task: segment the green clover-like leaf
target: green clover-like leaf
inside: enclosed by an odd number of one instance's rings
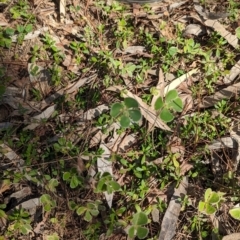
[[[163,109],[160,114],[160,118],[165,122],[171,122],[174,118],[173,114],[166,108],[163,108]]]
[[[130,118],[128,116],[124,115],[120,118],[120,123],[121,127],[125,128],[129,127],[130,123]]]
[[[240,220],[240,207],[236,207],[238,208],[234,208],[230,210],[229,209],[229,213],[231,216],[232,217],[237,220]]]
[[[86,208],[84,207],[79,207],[76,211],[76,212],[78,215],[82,215],[86,210]]]
[[[210,215],[215,213],[216,212],[216,208],[214,207],[210,204],[206,203],[205,210],[206,214]]]
[[[119,116],[124,109],[124,107],[122,103],[115,103],[111,106],[110,115],[115,118]]]
[[[137,227],[136,231],[138,232],[136,233],[138,238],[141,239],[143,239],[147,237],[149,231],[148,228],[140,226],[138,227]]]
[[[212,190],[213,189],[209,188],[205,191],[204,198],[205,202],[208,202],[208,200],[212,194]]]
[[[219,196],[216,192],[212,192],[212,193],[208,199],[208,203],[211,204],[216,204],[220,201],[220,197]]]
[[[198,210],[201,212],[205,212],[205,209],[206,203],[202,201],[200,201],[198,205]]]
[[[178,97],[178,92],[174,89],[175,90],[171,90],[166,94],[165,99],[166,103],[168,104],[169,103]]]
[[[135,214],[134,215],[132,221],[133,225],[139,225],[139,226],[147,224],[148,220],[148,219],[147,215],[143,212],[139,212]]]
[[[168,52],[171,56],[175,56],[177,54],[178,50],[178,48],[173,46],[168,49]]]
[[[90,222],[92,220],[92,216],[89,211],[86,211],[84,218],[85,221]]]
[[[130,119],[134,122],[138,122],[141,118],[142,114],[141,116],[141,113],[139,109],[131,109],[133,110],[129,110],[129,115]]]
[[[161,97],[157,98],[157,99],[154,105],[155,110],[160,110],[164,105],[162,97]]]
[[[131,226],[128,231],[128,235],[130,238],[134,238],[135,234],[135,230],[134,226]]]
[[[178,112],[181,112],[183,109],[183,103],[181,99],[180,98],[176,98],[176,99],[169,103],[168,106],[168,107],[173,109],[174,110]]]
[[[139,105],[137,101],[133,98],[128,97],[124,99],[124,103],[127,108],[138,108]]]

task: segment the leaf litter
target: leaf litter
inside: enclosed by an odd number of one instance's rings
[[[45,24],[53,28],[37,26],[34,31],[23,36],[25,50],[29,55],[31,47],[30,43],[43,37],[48,30],[61,51],[65,52],[66,56],[62,64],[61,78],[65,80],[66,69],[75,74],[74,80],[64,82],[58,87],[49,84],[51,80],[51,74],[46,74],[42,76],[31,74],[33,63],[28,63],[24,65],[28,73],[27,79],[29,87],[19,88],[17,82],[9,84],[1,100],[1,104],[10,106],[11,116],[16,122],[1,122],[5,129],[14,126],[20,117],[22,121],[18,128],[39,132],[45,121],[43,136],[47,137],[50,130],[56,128],[51,135],[53,142],[49,144],[50,148],[60,141],[62,137],[76,144],[82,136],[86,137],[85,141],[89,142],[89,149],[103,148],[104,153],[95,159],[99,173],[109,172],[113,177],[118,176],[118,181],[127,186],[128,182],[133,180],[125,173],[120,173],[118,163],[110,160],[116,153],[128,158],[128,153],[136,147],[139,135],[131,132],[119,133],[121,127],[116,123],[110,124],[106,133],[104,128],[93,126],[98,118],[108,113],[111,101],[111,93],[107,94],[107,102],[101,99],[100,103],[84,111],[77,109],[72,110],[70,105],[64,106],[61,101],[63,97],[70,101],[76,101],[80,91],[87,87],[92,88],[99,81],[104,81],[101,70],[94,68],[94,64],[86,66],[86,72],[81,71],[85,67],[83,63],[77,64],[73,61],[73,55],[65,45],[69,45],[69,39],[76,39],[84,43],[90,40],[92,53],[97,54],[105,48],[109,48],[111,44],[104,45],[105,37],[100,30],[100,24],[106,14],[101,6],[90,3],[84,4],[75,1],[71,2],[76,9],[80,5],[80,10],[69,10],[64,1],[60,1],[58,8],[53,7],[52,3],[33,2],[34,11],[41,13],[38,18]],[[158,117],[153,107],[154,102],[158,96],[164,96],[169,90],[177,89],[185,107],[182,113],[182,118],[191,111],[195,111],[195,105],[192,88],[197,81],[190,86],[184,84],[188,78],[199,78],[202,69],[198,67],[199,62],[197,58],[191,67],[187,66],[185,71],[169,82],[165,83],[162,67],[160,69],[156,84],[156,66],[146,71],[153,74],[145,75],[147,81],[136,85],[129,86],[129,76],[120,73],[118,77],[125,77],[124,81],[126,86],[119,86],[115,84],[107,89],[116,93],[121,93],[123,97],[131,97],[137,100],[142,110],[142,114],[153,134],[158,130],[167,131],[166,139],[172,139],[169,135],[174,136],[172,141],[168,141],[168,149],[171,154],[181,154],[179,162],[180,174],[183,179],[170,197],[170,202],[167,202],[165,191],[160,191],[158,187],[152,187],[146,198],[150,202],[157,203],[157,198],[161,198],[167,205],[167,210],[162,212],[155,208],[151,212],[153,221],[161,225],[159,239],[172,239],[176,236],[180,239],[185,239],[185,232],[182,238],[177,235],[179,220],[181,213],[181,198],[186,194],[188,181],[186,176],[195,166],[187,160],[189,151],[177,136],[180,130],[170,127]],[[172,3],[166,2],[153,3],[152,8],[154,12],[150,14],[136,5],[133,10],[129,6],[125,8],[125,17],[130,16],[135,19],[135,26],[140,26],[149,31],[159,32],[159,17],[167,22],[167,27],[162,30],[162,35],[170,41],[176,39],[176,34],[174,27],[178,17],[177,12],[186,9],[187,1]],[[236,50],[239,46],[237,37],[229,31],[220,20],[228,17],[227,13],[223,12],[216,14],[198,7],[199,1],[194,1],[195,9],[200,16],[192,18],[196,23],[184,25],[183,34],[187,37],[193,35],[198,38],[216,32],[220,35]],[[237,62],[223,78],[223,87],[210,96],[204,96],[200,109],[211,107],[221,100],[237,97],[238,92],[238,85],[239,67]],[[121,60],[121,54],[131,61],[140,57],[153,58],[153,54],[148,52],[149,49],[133,39],[131,43],[115,53],[114,57]],[[22,172],[26,155],[21,156],[20,151],[5,143],[1,143],[1,158],[7,159],[7,164],[0,167],[5,168],[12,165],[19,165]],[[96,172],[89,165],[93,157],[86,156],[82,146],[77,146],[80,152],[78,156],[84,156],[85,160],[76,159],[70,155],[66,156],[57,153],[60,162],[61,158],[75,160],[79,166],[78,175],[83,176],[87,172],[94,179]],[[230,129],[230,137],[224,137],[207,144],[211,152],[222,150],[227,148],[234,149],[234,144],[239,142],[239,134]],[[10,185],[2,183],[1,191],[7,203],[9,196],[19,199],[26,197],[23,193],[28,187],[22,186],[21,190],[12,190]],[[149,105],[145,101],[137,89],[141,85],[143,91],[154,85],[158,91],[158,95],[153,96]],[[32,209],[35,215],[36,207],[40,207],[39,199],[31,196],[29,200],[24,200],[20,206],[26,209]],[[109,207],[114,209],[118,195],[110,194],[104,191],[105,199]],[[219,173],[221,157],[212,154],[212,165],[214,174]],[[34,232],[40,234],[40,225],[46,226],[49,216],[48,214],[42,214],[41,221],[35,224]],[[79,131],[75,130],[75,138],[70,137],[68,131],[79,122],[87,128],[81,127]],[[154,158],[153,162],[160,167],[164,164],[166,154],[164,151],[159,158]],[[62,126],[66,123],[71,126],[64,129],[57,129],[54,113],[58,115]],[[46,65],[36,65],[40,71],[45,71],[53,60],[46,57]],[[2,14],[0,26],[8,26],[8,15]],[[109,13],[110,26],[120,17],[114,13]],[[32,90],[40,91],[42,95],[40,101],[32,97]],[[101,42],[99,46],[89,33],[86,29],[97,34]],[[39,143],[37,152],[44,159],[43,144]],[[239,154],[233,157],[235,171],[238,165]],[[12,42],[17,42],[19,35],[11,35]],[[36,164],[42,170],[47,163],[40,162]],[[26,177],[29,182],[34,182],[32,177],[28,173]],[[89,100],[93,100],[93,96],[88,96],[79,101]],[[21,45],[17,43],[16,50],[20,52]],[[157,186],[158,182],[152,177],[153,184]],[[13,26],[20,23],[19,20],[14,20]],[[68,190],[67,199],[73,193]],[[62,197],[62,191],[58,196],[59,202]],[[110,2],[107,7],[112,7],[114,2]],[[143,121],[139,127],[146,127]],[[140,161],[140,153],[135,161]],[[147,159],[149,167],[152,159]],[[132,215],[133,209],[128,209]],[[15,137],[14,141],[21,141]],[[54,8],[60,11],[55,13]],[[41,188],[44,189],[44,185],[40,184]],[[68,34],[73,33],[74,38]],[[56,15],[60,16],[59,22]],[[2,64],[7,67],[7,62]],[[92,187],[96,187],[94,181]],[[59,160],[50,159],[55,162]],[[93,12],[88,11],[88,7]],[[165,24],[162,20],[160,24]],[[46,8],[49,4],[50,8]]]

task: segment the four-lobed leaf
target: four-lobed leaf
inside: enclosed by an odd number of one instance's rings
[[[119,103],[116,103],[112,104],[110,112],[110,115],[114,118],[118,119],[120,123],[121,127],[125,128],[129,127],[131,123],[137,122],[140,121],[140,120],[142,116],[139,106],[138,102],[133,98],[128,97],[126,98],[125,98],[123,102]]]

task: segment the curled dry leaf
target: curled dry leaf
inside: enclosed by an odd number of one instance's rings
[[[158,240],[172,240],[175,234],[176,234],[176,230],[178,219],[181,209],[181,201],[179,201],[179,198],[181,198],[186,195],[187,191],[188,184],[188,180],[185,176],[177,189],[175,189],[174,193],[171,199],[168,207],[166,211],[161,225],[161,229],[160,234]]]
[[[194,69],[189,72],[174,80],[168,85],[165,87],[164,91],[164,95],[171,90],[176,89],[180,84],[186,80],[186,79],[194,74],[198,73],[198,69]]]
[[[180,97],[182,99],[184,108],[183,107],[182,115],[186,114],[187,112],[193,108],[194,104],[193,99],[191,94],[181,94]]]
[[[219,33],[222,37],[226,39],[228,43],[236,49],[239,48],[238,40],[237,36],[232,34],[228,31],[225,28],[222,24],[215,20],[211,20],[209,19],[204,22],[205,25],[212,28]]]
[[[198,24],[189,24],[184,31],[183,35],[186,36],[192,35],[197,36],[201,36],[205,34],[206,34],[206,30],[202,25]]]
[[[110,151],[106,146],[105,144],[101,143],[100,146],[100,148],[104,150],[104,152],[101,156],[97,158],[97,162],[98,172],[102,174],[101,175],[105,172],[107,172],[113,175],[112,164],[111,160],[110,162],[110,158],[111,154]],[[104,193],[104,194],[109,207],[111,208],[112,204],[113,196],[113,192],[109,194],[106,190]]]
[[[45,120],[49,118],[50,118],[51,114],[52,115],[56,108],[56,105],[54,105],[49,107],[40,114],[33,117],[32,119],[33,123],[25,127],[24,130],[28,130],[26,129],[32,130],[36,128],[38,126],[39,126],[41,120]]]
[[[186,161],[185,161],[181,164],[180,169],[180,175],[183,176],[184,176],[186,172],[187,172],[193,168],[193,164],[191,164]]]
[[[219,91],[212,95],[205,98],[204,99],[202,104],[200,104],[200,108],[205,108],[213,106],[218,102],[223,99],[231,99],[229,98],[233,97],[240,92],[240,83],[236,83]]]
[[[48,31],[48,27],[44,27],[42,28],[41,28],[33,32],[29,33],[24,36],[24,40],[31,40],[36,38],[41,34]],[[15,35],[11,37],[12,41],[13,42],[17,42],[18,37],[19,36]]]
[[[224,137],[218,140],[214,140],[211,144],[207,146],[208,148],[208,149],[212,150],[216,150],[224,148],[233,148],[234,146],[234,139],[230,137]]]
[[[146,47],[140,46],[129,46],[121,53],[124,54],[128,54],[128,53],[132,54],[136,54],[144,52],[145,48]]]
[[[14,163],[19,167],[20,167],[24,164],[24,160],[19,156],[7,145],[3,143],[1,144],[0,145],[0,153],[3,155],[13,163]]]

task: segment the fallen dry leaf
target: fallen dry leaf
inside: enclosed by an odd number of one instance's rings
[[[175,89],[183,82],[189,77],[194,74],[198,73],[198,69],[194,69],[189,72],[174,80],[168,85],[165,87],[164,91],[164,95],[171,90]]]
[[[112,164],[111,160],[110,159],[111,153],[109,149],[107,148],[105,144],[101,143],[100,146],[100,148],[104,150],[104,153],[100,156],[97,158],[97,162],[98,172],[102,174],[101,175],[105,172],[107,172],[111,174],[109,175],[113,175]],[[104,194],[109,207],[111,208],[112,207],[113,193],[113,192],[109,194],[106,190],[104,193]]]
[[[181,208],[181,202],[179,199],[183,197],[187,193],[188,181],[186,177],[185,176],[177,189],[175,189],[174,193],[171,199],[168,207],[165,213],[164,217],[162,221],[160,234],[158,240],[172,240],[176,233],[176,231],[177,223]]]
[[[240,59],[231,69],[229,74],[228,74],[224,77],[223,82],[226,84],[228,84],[234,81],[240,74]]]
[[[229,98],[233,97],[240,92],[240,83],[236,83],[221,90],[210,96],[204,98],[203,102],[199,107],[201,108],[205,108],[213,106],[218,102],[223,99],[231,99]]]

